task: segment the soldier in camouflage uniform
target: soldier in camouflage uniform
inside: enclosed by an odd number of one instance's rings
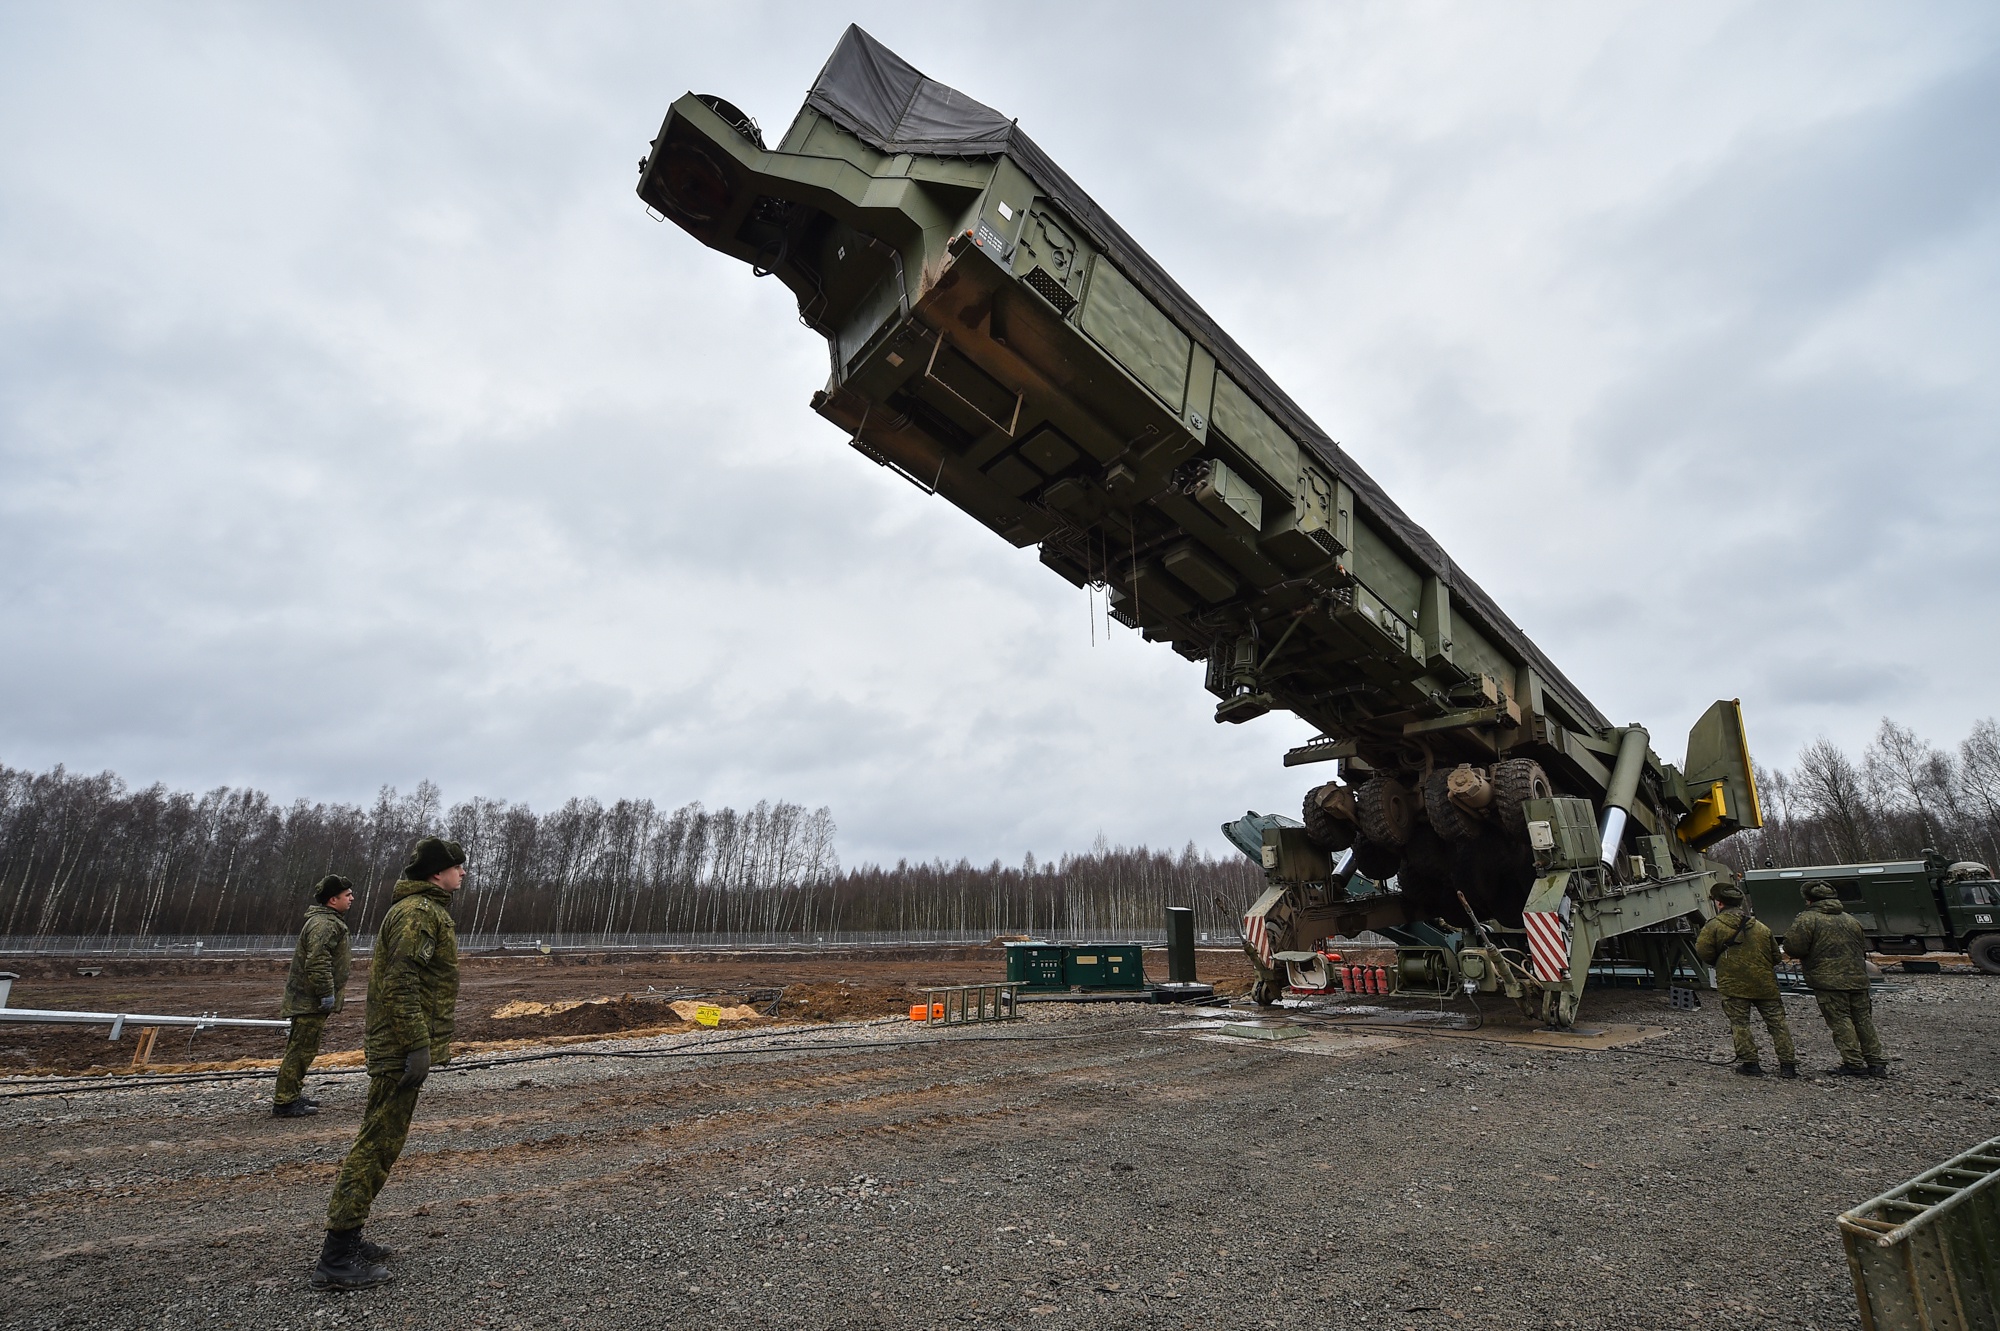
[[[342,1009],[350,965],[350,935],[344,917],[354,900],[351,882],[337,875],[328,875],[315,888],[316,905],[308,911],[295,950],[279,1015],[290,1019],[291,1026],[277,1081],[271,1115],[284,1118],[309,1116],[318,1112],[318,1102],[302,1095],[303,1079],[317,1054],[328,1016]]]
[[[458,843],[427,837],[416,843],[378,935],[370,967],[365,1049],[370,1091],[361,1129],[338,1174],[328,1209],[325,1243],[311,1282],[318,1288],[363,1288],[392,1278],[381,1261],[392,1253],[362,1239],[361,1228],[405,1143],[419,1091],[433,1064],[450,1059],[458,980],[455,926],[446,907],[463,880],[465,856]]]
[[[1801,963],[1804,979],[1811,988],[1843,1062],[1830,1075],[1887,1077],[1887,1063],[1872,1017],[1872,1002],[1867,971],[1867,937],[1860,922],[1847,913],[1834,885],[1817,880],[1802,887],[1809,907],[1794,918],[1785,938],[1784,951]]]
[[[1751,1076],[1764,1075],[1750,1020],[1753,1008],[1762,1015],[1779,1062],[1779,1076],[1797,1076],[1795,1048],[1776,982],[1777,946],[1769,928],[1748,913],[1741,888],[1725,882],[1712,888],[1710,895],[1719,912],[1699,932],[1694,949],[1702,962],[1715,968],[1717,988],[1731,1028],[1737,1072]]]

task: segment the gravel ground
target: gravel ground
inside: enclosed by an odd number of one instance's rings
[[[1232,1328],[1364,1324],[1374,1327],[1850,1327],[1858,1321],[1831,1216],[2000,1129],[2000,981],[1919,975],[1878,996],[1879,1020],[1896,1062],[1890,1081],[1746,1079],[1730,1074],[1719,1005],[1684,1014],[1640,990],[1593,993],[1585,1022],[1637,1021],[1667,1028],[1647,1043],[1595,1053],[1510,1045],[1498,1018],[1475,1035],[1339,1026],[1288,1042],[1219,1039],[1185,1012],[1140,1006],[1037,1005],[1022,1023],[965,1032],[926,1032],[906,1022],[565,1046],[557,1057],[436,1073],[368,1233],[397,1248],[395,1284],[349,1296],[306,1287],[331,1177],[355,1127],[364,1082],[351,1074],[319,1079],[317,1119],[269,1120],[263,1080],[165,1084],[15,1099],[28,1083],[0,1080],[0,1327],[1046,1326]],[[1786,1000],[1811,1071],[1835,1061],[1810,999]]]

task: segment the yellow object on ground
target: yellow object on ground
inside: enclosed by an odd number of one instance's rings
[[[722,1023],[752,1019],[760,1015],[756,1008],[746,1005],[723,1007],[713,1003],[699,1002],[692,1000],[680,1000],[668,1004],[669,1009],[681,1020],[694,1022],[706,1026],[715,1026]]]

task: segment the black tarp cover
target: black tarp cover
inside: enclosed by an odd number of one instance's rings
[[[1246,354],[1157,263],[1008,117],[922,74],[859,27],[850,24],[817,79],[805,102],[879,151],[947,157],[1011,157],[1058,206],[1088,232],[1103,252],[1173,320],[1213,355],[1221,369],[1354,491],[1364,512],[1418,563],[1441,579],[1459,606],[1527,661],[1580,719],[1601,729],[1610,724],[1489,596]]]

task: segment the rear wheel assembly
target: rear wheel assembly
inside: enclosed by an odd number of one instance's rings
[[[1303,803],[1302,818],[1308,839],[1320,849],[1332,852],[1346,850],[1355,842],[1356,830],[1351,819],[1338,816],[1334,810],[1343,806],[1351,815],[1352,801],[1348,787],[1334,781],[1308,791]]]
[[[1400,848],[1408,842],[1415,820],[1417,800],[1410,790],[1394,779],[1384,776],[1376,776],[1358,789],[1354,797],[1356,822],[1363,839],[1386,846]]]
[[[1478,821],[1449,798],[1449,783],[1453,772],[1441,769],[1432,772],[1423,783],[1423,800],[1426,813],[1434,831],[1447,841],[1467,841],[1477,836],[1479,828]]]
[[[1497,764],[1493,770],[1492,783],[1494,790],[1493,806],[1503,827],[1510,833],[1519,836],[1526,836],[1525,804],[1530,800],[1552,798],[1554,791],[1544,770],[1539,763],[1531,759],[1511,759]]]

